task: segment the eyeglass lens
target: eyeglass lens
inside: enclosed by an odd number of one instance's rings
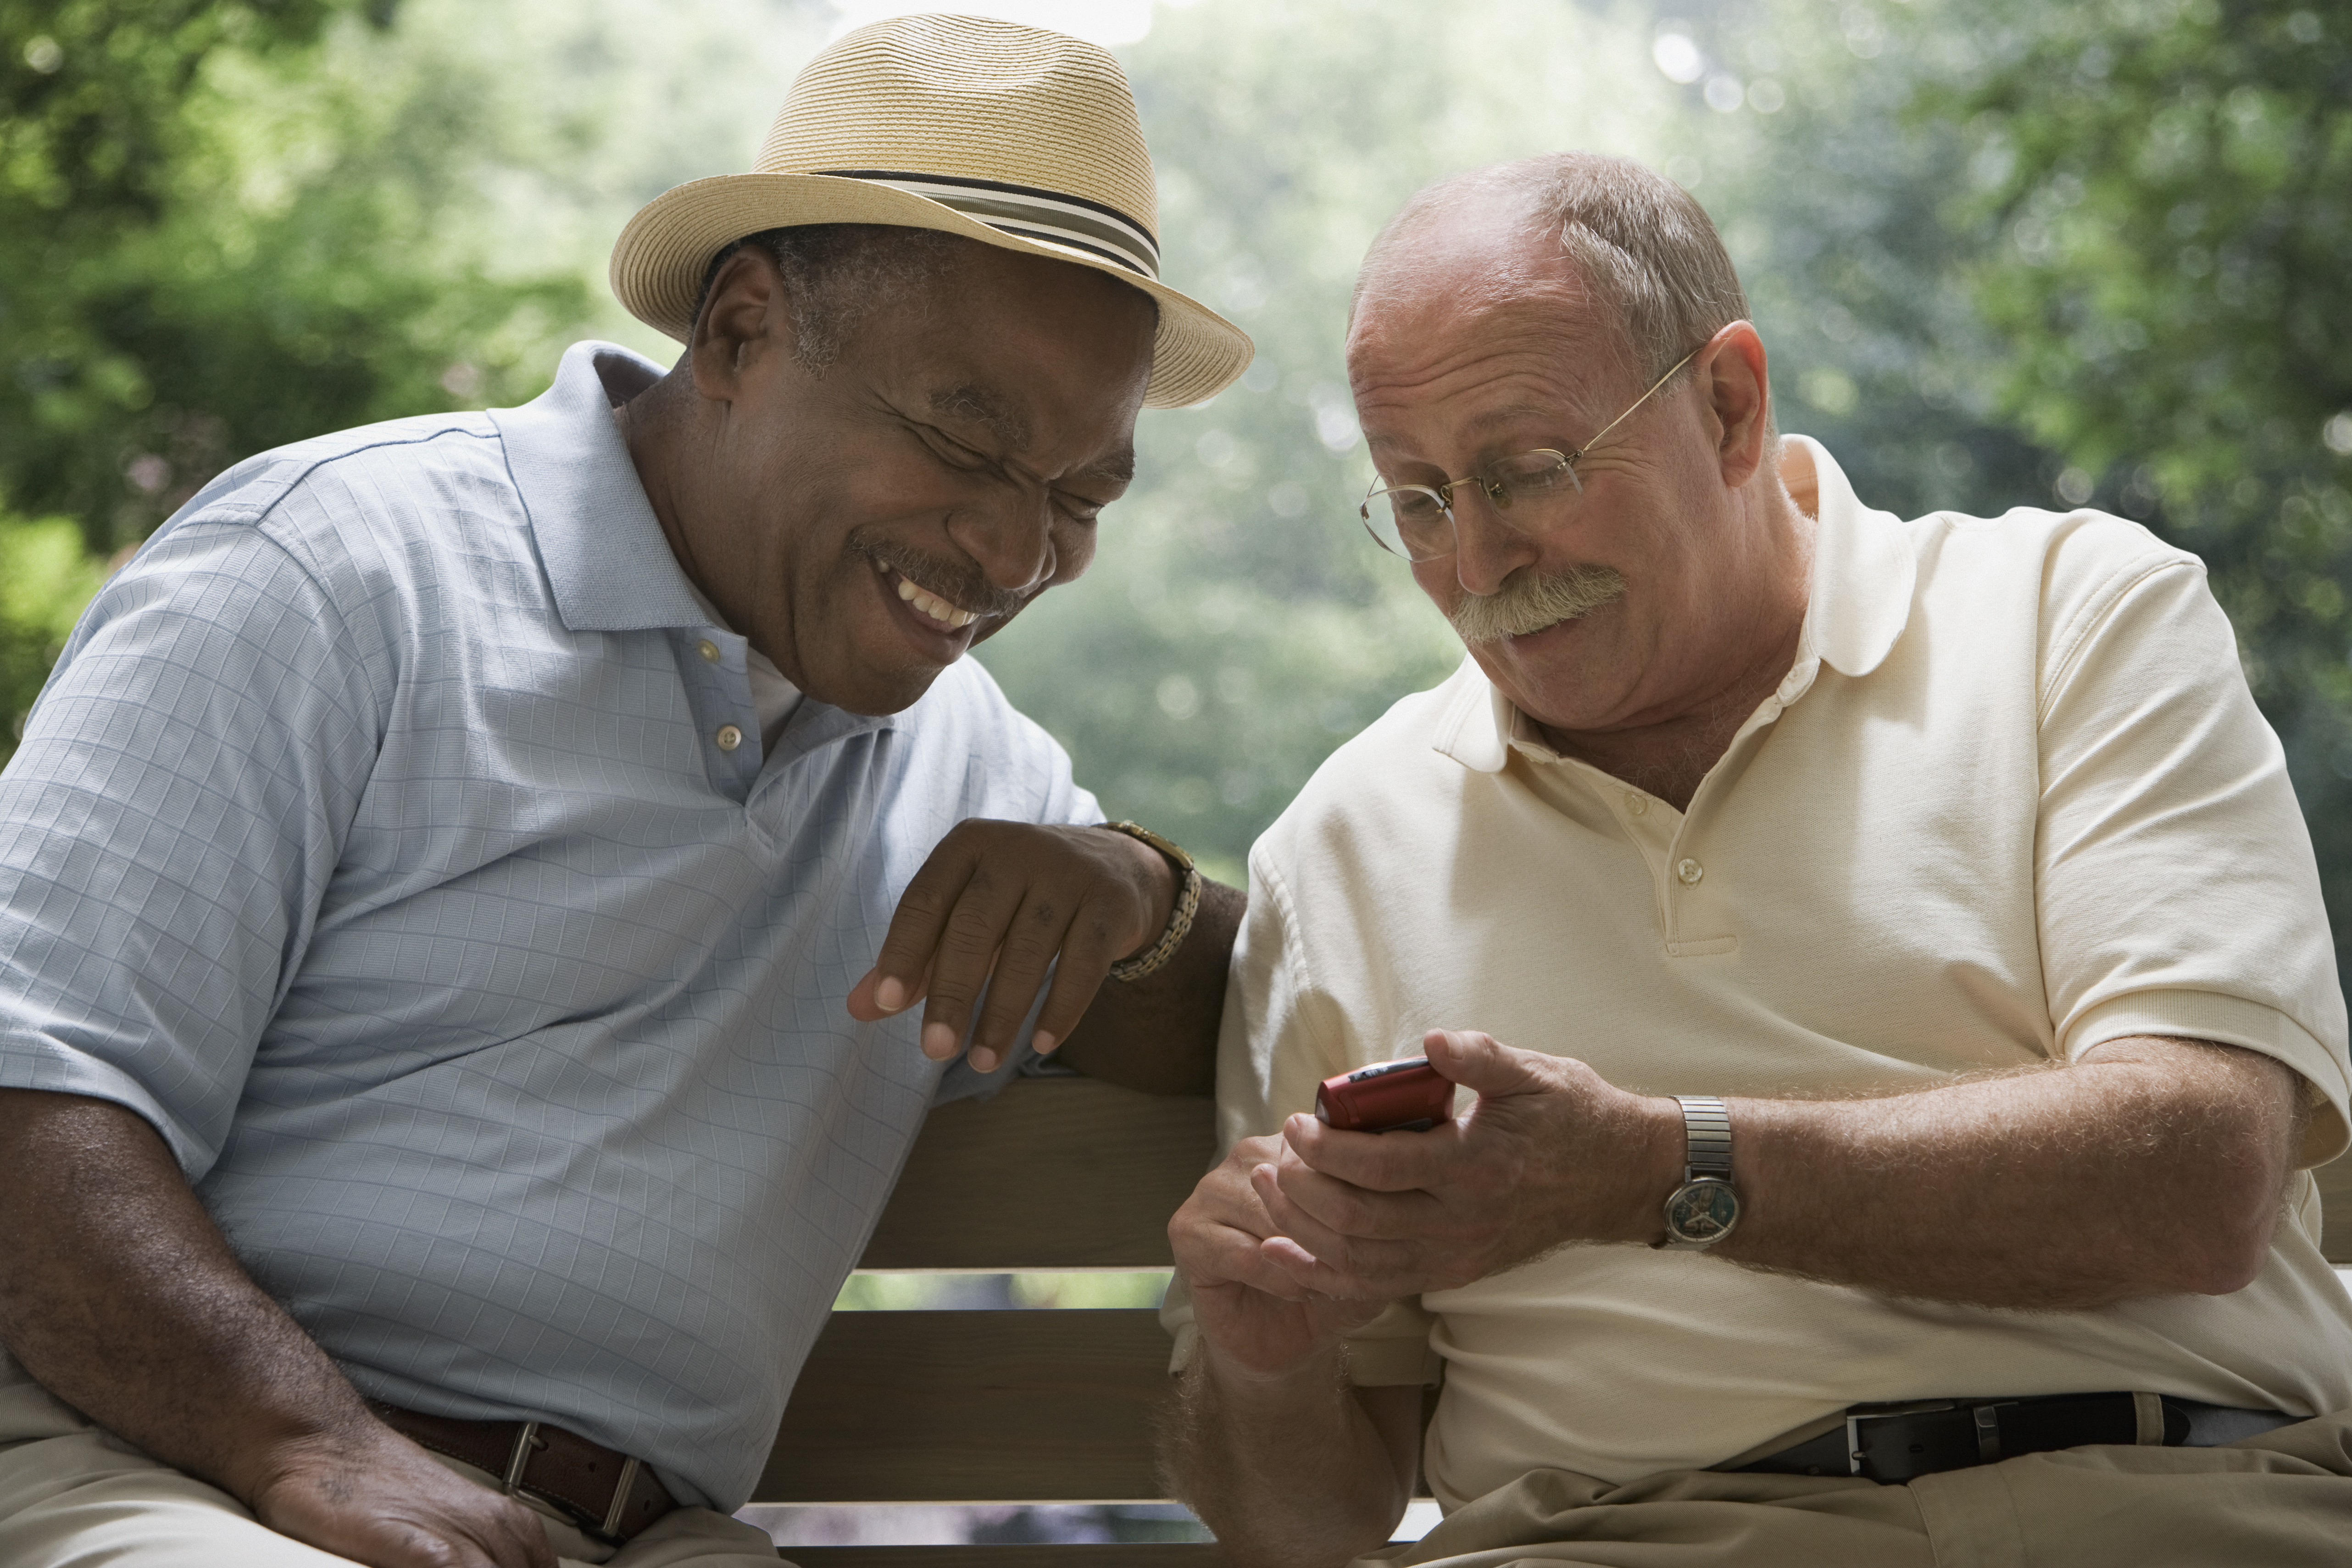
[[[1538,449],[1501,459],[1479,475],[1458,479],[1443,488],[1458,506],[1465,490],[1483,489],[1496,510],[1521,528],[1540,525],[1558,500],[1579,489],[1571,463],[1559,451]],[[1374,492],[1360,510],[1377,542],[1412,560],[1450,553],[1454,547],[1453,508],[1435,487],[1402,486]]]

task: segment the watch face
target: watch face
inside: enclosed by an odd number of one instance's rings
[[[1702,1244],[1714,1242],[1731,1231],[1739,1216],[1739,1202],[1736,1191],[1727,1182],[1707,1176],[1686,1183],[1668,1199],[1665,1208],[1666,1224],[1674,1238],[1686,1243]]]

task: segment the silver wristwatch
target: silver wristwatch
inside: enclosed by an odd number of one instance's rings
[[[1703,1249],[1731,1233],[1739,1219],[1740,1200],[1731,1182],[1731,1142],[1727,1107],[1719,1097],[1675,1096],[1684,1114],[1686,1146],[1684,1183],[1665,1200],[1664,1210],[1666,1236],[1657,1246],[1675,1249]]]

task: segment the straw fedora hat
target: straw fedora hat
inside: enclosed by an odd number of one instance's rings
[[[767,228],[824,223],[875,224],[937,229],[1000,247],[1093,268],[1150,294],[1160,310],[1146,406],[1181,406],[1203,401],[1241,375],[1255,352],[1247,334],[1204,306],[1160,282],[1155,179],[1126,78],[1107,50],[1060,34],[971,16],[920,15],[879,21],[839,38],[797,75],[751,173],[700,179],[675,187],[637,212],[615,243],[609,273],[615,296],[636,318],[682,342],[687,340],[710,259],[738,237]]]

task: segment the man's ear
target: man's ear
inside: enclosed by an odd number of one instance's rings
[[[1746,484],[1764,459],[1769,419],[1769,395],[1767,352],[1753,324],[1741,319],[1720,329],[1698,354],[1694,370],[1706,391],[1719,429],[1718,456],[1725,485],[1735,489]]]
[[[772,261],[755,247],[744,247],[721,263],[695,325],[688,349],[696,391],[714,402],[734,402],[745,374],[762,354],[791,351],[792,317],[782,281]]]

